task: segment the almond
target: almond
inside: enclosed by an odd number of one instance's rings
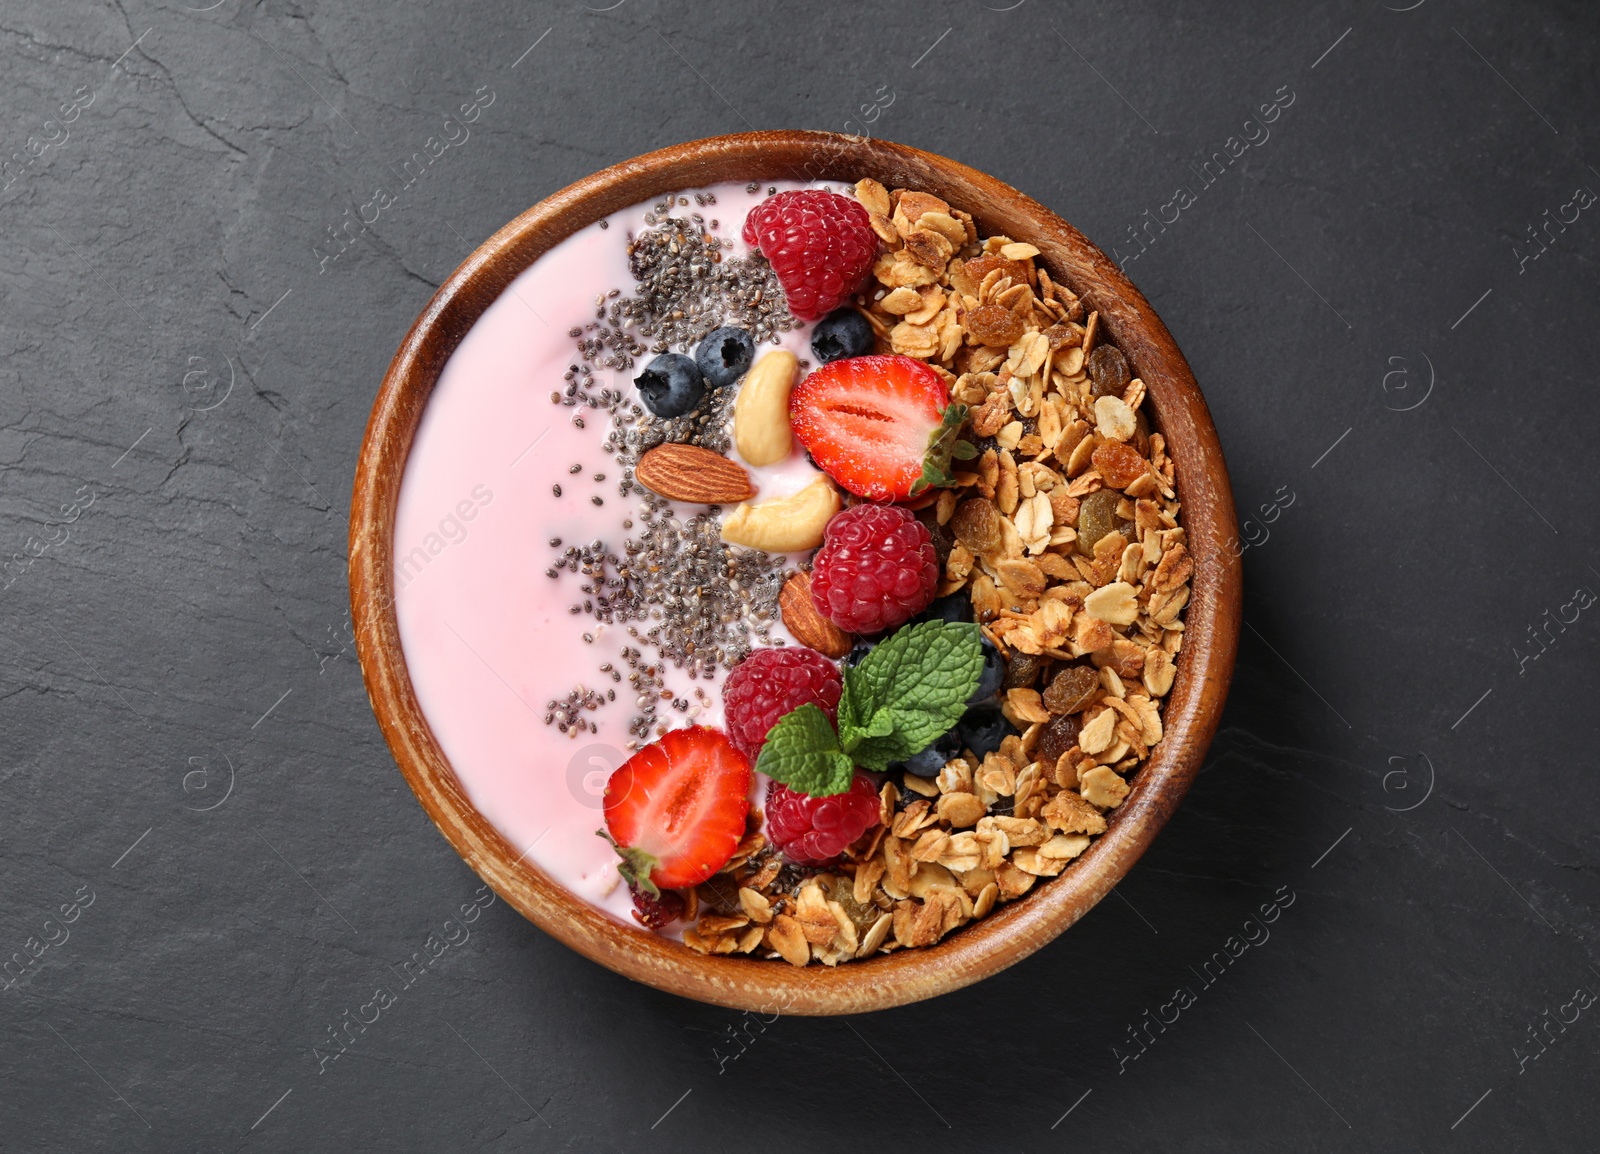
[[[791,575],[780,591],[779,603],[784,624],[800,643],[830,658],[843,658],[850,652],[853,642],[852,636],[844,632],[818,612],[812,600],[810,575],[802,572]]]
[[[639,484],[660,496],[673,500],[705,504],[731,504],[746,500],[756,494],[749,475],[741,465],[707,449],[686,444],[666,443],[647,451],[639,460],[635,470],[635,477]]]

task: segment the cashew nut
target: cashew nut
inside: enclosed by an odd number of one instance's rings
[[[811,483],[792,495],[755,504],[742,503],[726,516],[722,529],[722,539],[726,542],[772,553],[796,552],[814,548],[822,544],[826,524],[842,508],[840,495],[826,476],[819,475]]]
[[[788,414],[790,393],[797,377],[798,361],[795,353],[776,348],[764,354],[748,372],[737,396],[734,407],[734,441],[740,455],[749,465],[762,466],[776,463],[789,455],[793,443]]]

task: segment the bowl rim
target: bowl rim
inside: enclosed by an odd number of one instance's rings
[[[980,980],[1034,953],[1082,917],[1125,875],[1172,814],[1197,772],[1219,721],[1237,651],[1242,587],[1235,512],[1217,432],[1188,364],[1149,303],[1101,251],[1048,208],[1001,181],[948,158],[886,141],[800,129],[718,136],[674,145],[608,167],[553,193],[491,235],[439,287],[401,341],[375,398],[355,473],[349,531],[349,576],[356,647],[373,710],[398,766],[427,814],[458,854],[511,906],[565,945],[624,976],[675,994],[734,1009],[816,1015],[875,1011],[946,993]],[[1103,834],[1064,873],[931,947],[880,954],[835,968],[732,956],[701,956],[673,939],[625,924],[571,893],[529,861],[472,806],[423,715],[407,670],[394,607],[393,531],[401,479],[421,414],[444,365],[474,321],[532,261],[566,236],[610,213],[660,195],[729,180],[845,180],[871,176],[887,186],[931,192],[972,213],[984,235],[1002,234],[1034,244],[1053,277],[1092,300],[1104,325],[1140,377],[1175,466],[1184,527],[1195,567],[1176,677],[1163,707],[1164,735]]]

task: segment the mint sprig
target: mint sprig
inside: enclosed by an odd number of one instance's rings
[[[940,426],[930,435],[928,447],[924,456],[922,473],[911,487],[910,494],[916,495],[929,486],[940,487],[952,485],[955,479],[952,469],[952,460],[969,460],[978,456],[976,448],[971,442],[959,440],[958,436],[966,420],[969,410],[967,404],[951,403],[944,411]]]
[[[972,623],[932,621],[902,628],[871,651],[855,668],[846,670],[839,710],[839,740],[842,749],[865,767],[880,771],[923,750],[959,720],[982,673],[983,657],[979,627]]]
[[[754,768],[795,790],[814,796],[829,796],[845,792],[851,785],[855,763],[841,749],[832,724],[818,706],[808,703],[786,714],[770,731]]]
[[[959,720],[982,673],[983,653],[978,627],[970,623],[932,621],[902,628],[873,649],[858,665],[844,669],[837,733],[816,705],[804,705],[784,716],[771,730],[754,768],[791,788],[817,797],[838,794],[849,788],[855,764],[880,771],[923,750]]]

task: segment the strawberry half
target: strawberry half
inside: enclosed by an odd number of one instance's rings
[[[792,430],[820,468],[851,493],[876,501],[902,501],[926,486],[951,483],[951,457],[965,459],[974,454],[972,445],[955,439],[967,414],[967,406],[949,403],[948,389],[937,372],[919,360],[904,355],[871,355],[833,361],[811,372],[791,393],[789,414]]]
[[[606,832],[623,859],[618,872],[629,882],[653,896],[663,890],[690,887],[710,878],[729,860],[745,833],[751,775],[748,761],[721,731],[702,726],[671,731],[633,756],[615,771],[607,783],[604,805]]]

